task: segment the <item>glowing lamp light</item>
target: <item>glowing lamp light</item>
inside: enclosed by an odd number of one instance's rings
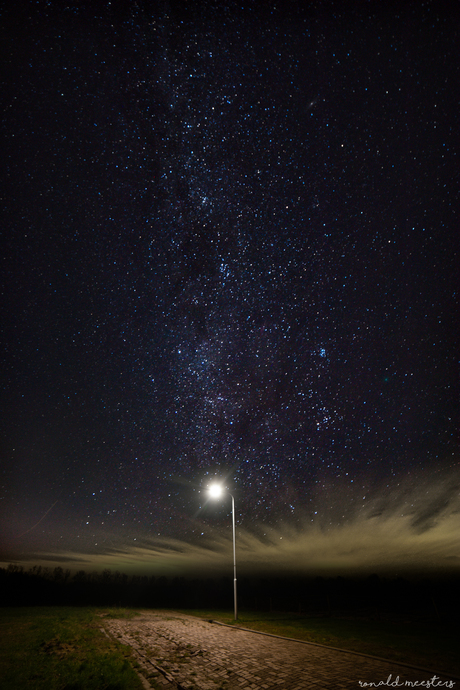
[[[209,487],[209,493],[212,499],[213,498],[218,498],[222,496],[223,492],[222,486],[218,484],[214,484]]]

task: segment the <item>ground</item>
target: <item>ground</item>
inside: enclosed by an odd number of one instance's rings
[[[349,652],[226,626],[175,612],[142,612],[140,616],[130,619],[101,619],[106,633],[133,648],[143,673],[154,687],[187,690],[342,690],[363,687],[442,687],[455,688],[458,684],[454,679],[437,674],[434,686],[426,683],[433,678],[434,672]]]

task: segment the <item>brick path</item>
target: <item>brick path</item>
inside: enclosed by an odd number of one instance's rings
[[[131,620],[104,619],[104,625],[108,633],[123,643],[131,646],[153,687],[183,690],[262,690],[344,690],[365,687],[364,683],[374,683],[366,687],[426,687],[432,673],[402,666],[389,662],[319,646],[268,636],[215,624],[190,616],[173,612],[145,612]],[[460,689],[460,682],[440,674],[433,687]],[[404,681],[412,681],[409,686]]]

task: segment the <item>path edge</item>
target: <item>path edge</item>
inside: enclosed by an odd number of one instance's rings
[[[330,646],[298,639],[287,637],[246,628],[239,626],[227,624],[211,619],[202,619],[212,624],[215,624],[227,627],[231,629],[239,630],[272,637],[279,639],[290,641],[345,653],[368,658],[388,663],[393,663],[399,666],[429,673],[441,678],[443,676],[447,677],[446,673],[425,668],[414,665],[364,653]],[[449,678],[460,682],[460,676],[453,675],[449,674]]]

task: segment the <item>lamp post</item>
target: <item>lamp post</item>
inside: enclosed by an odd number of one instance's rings
[[[233,565],[234,577],[233,581],[234,599],[234,616],[235,622],[237,619],[237,588],[236,565],[236,550],[235,527],[235,508],[234,499],[233,495],[228,492],[224,492],[222,488],[219,484],[214,484],[209,487],[209,493],[212,498],[218,498],[226,493],[231,496],[232,502],[232,516],[233,538]]]

